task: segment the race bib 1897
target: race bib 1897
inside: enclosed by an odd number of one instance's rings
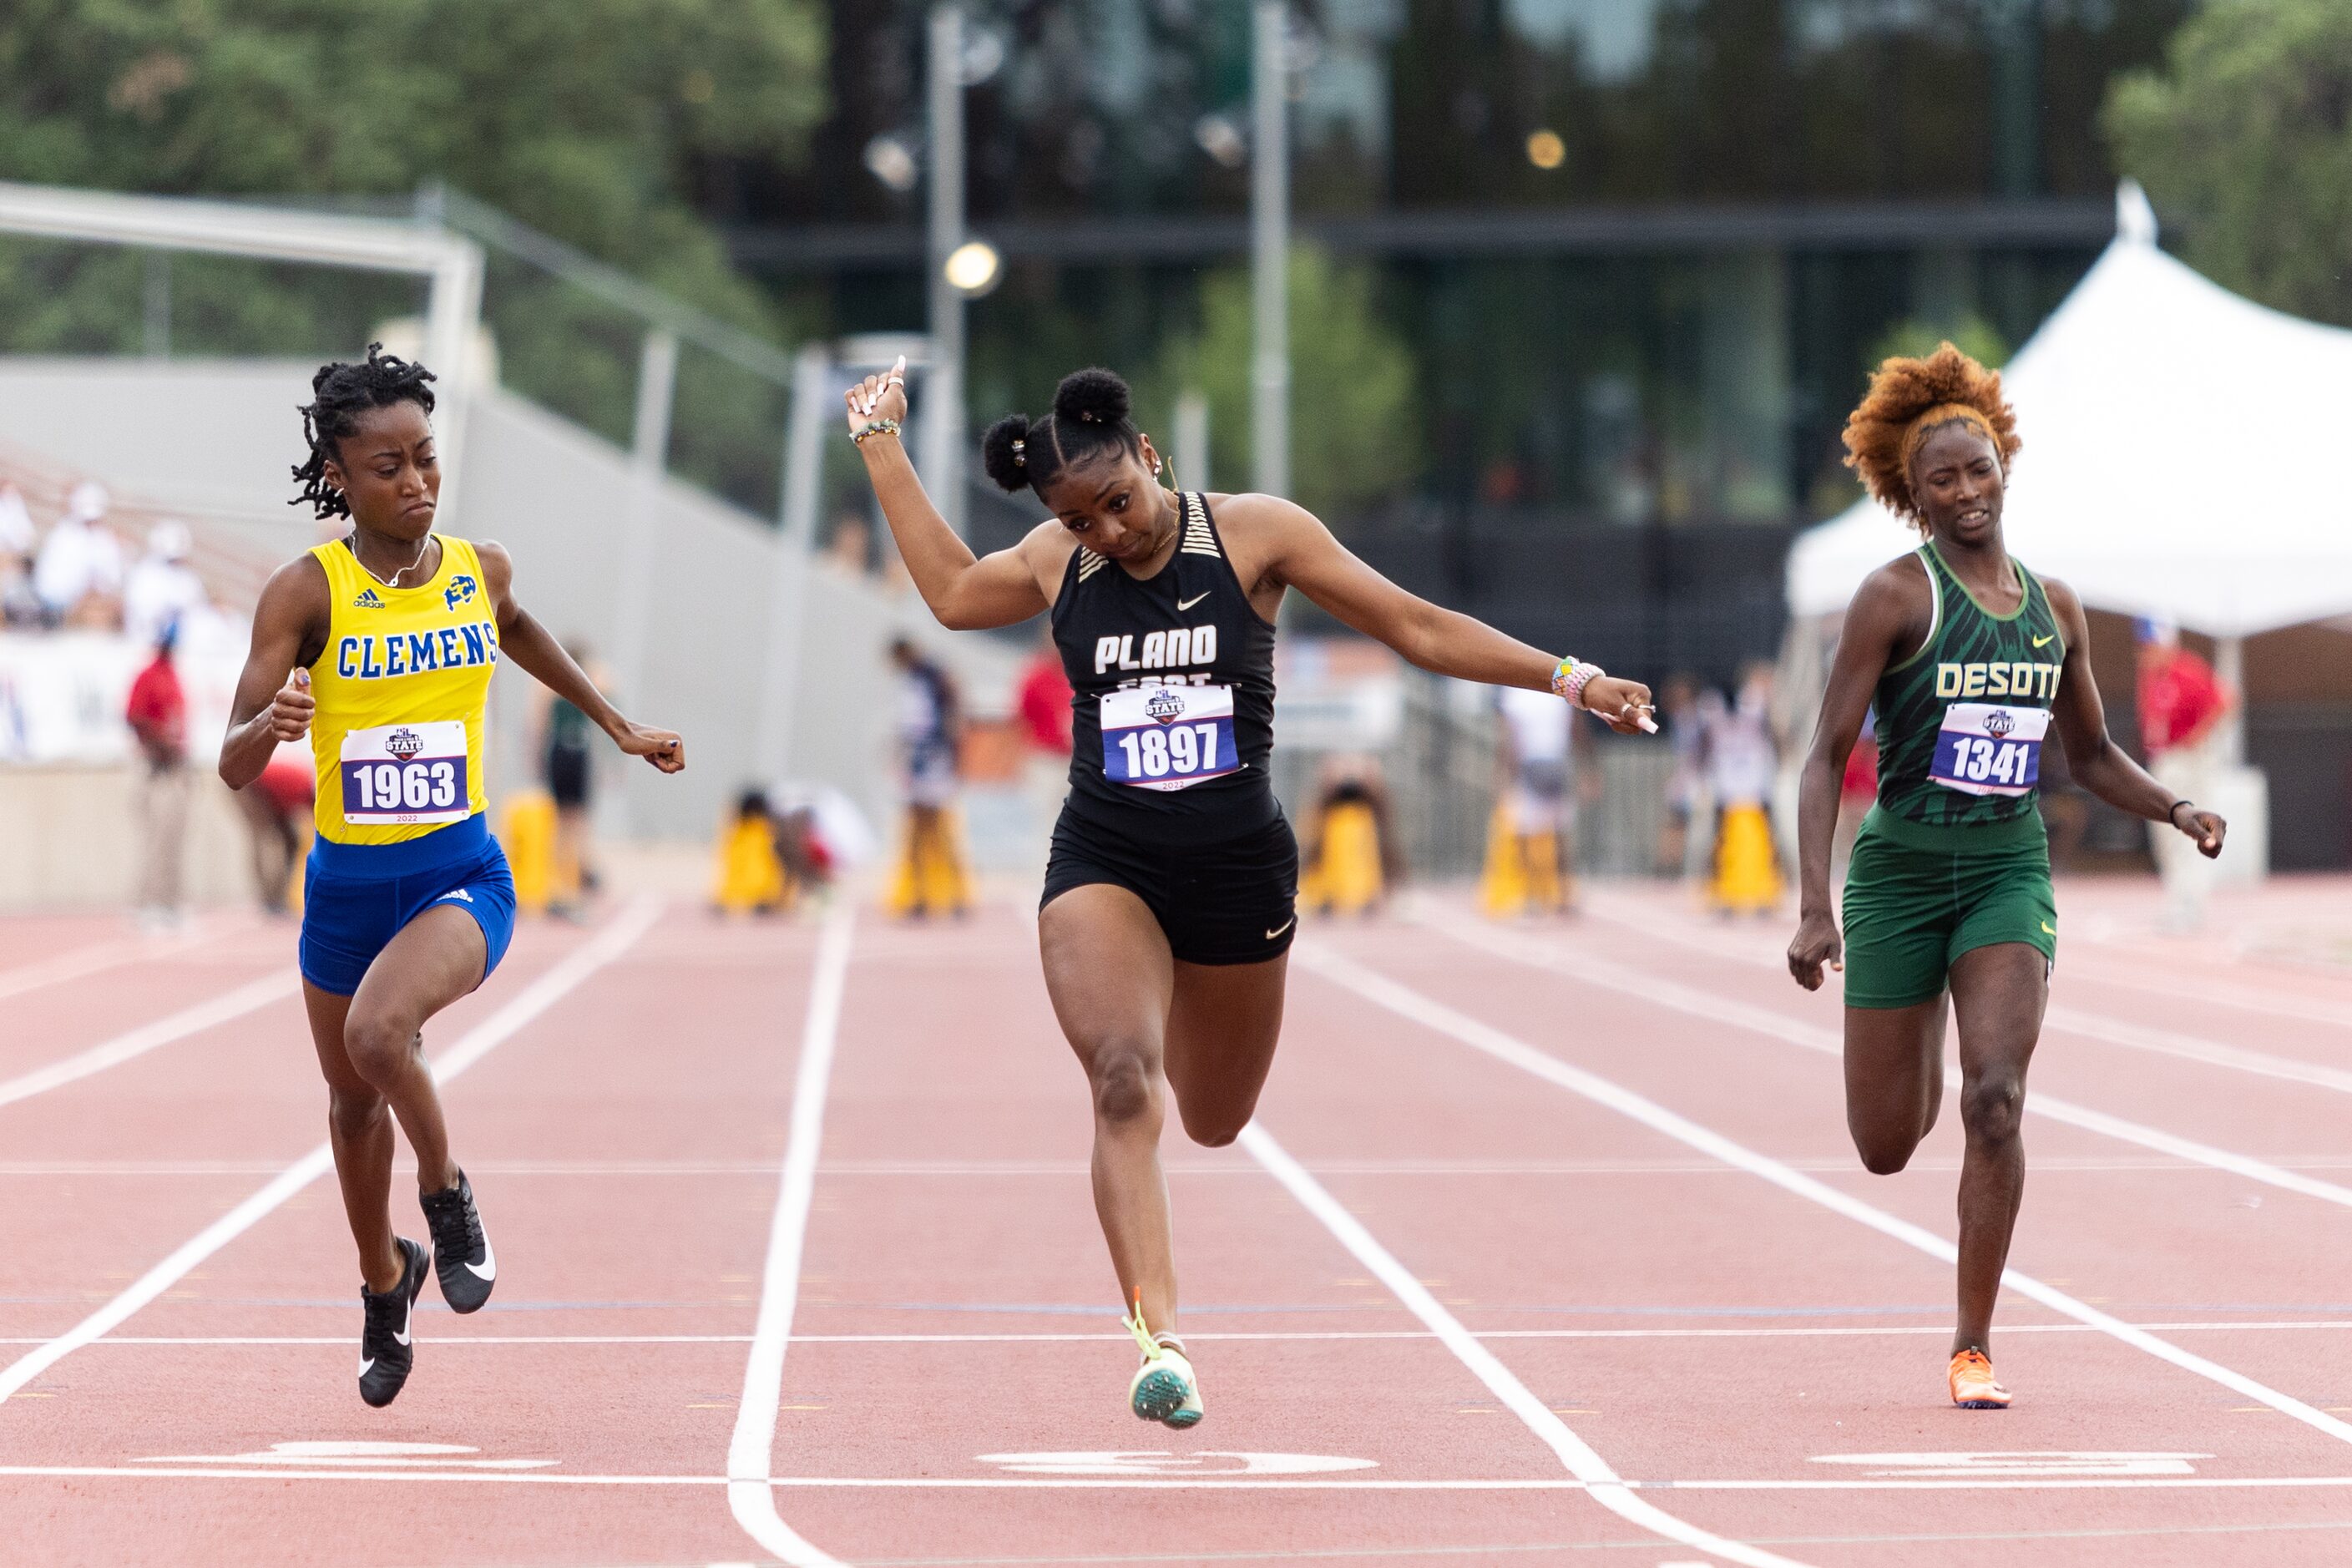
[[[1169,792],[1239,770],[1235,739],[1233,689],[1220,686],[1148,686],[1106,693],[1099,703],[1105,772],[1111,783]]]
[[[395,826],[461,823],[470,816],[466,724],[461,721],[447,721],[349,731],[341,742],[340,765],[344,821],[356,826]]]
[[[2018,796],[2029,794],[2038,782],[2040,756],[2051,716],[2048,709],[1974,703],[1950,703],[1938,733],[1929,777],[1939,784],[1969,795]]]

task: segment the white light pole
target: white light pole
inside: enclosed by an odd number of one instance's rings
[[[962,111],[964,33],[961,8],[951,1],[935,5],[929,16],[927,58],[929,172],[928,268],[929,334],[936,359],[921,412],[920,469],[926,487],[944,520],[960,534],[964,531],[963,458],[964,426],[965,294],[950,280],[949,262],[965,242],[965,154]]]
[[[1254,321],[1253,392],[1254,484],[1263,493],[1286,496],[1290,488],[1289,393],[1290,371],[1286,300],[1288,231],[1286,111],[1286,5],[1284,0],[1255,0],[1253,63],[1252,215]]]

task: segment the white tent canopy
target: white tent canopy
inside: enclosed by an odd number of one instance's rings
[[[2276,313],[2228,292],[2157,248],[2155,218],[2137,184],[2126,181],[2118,195],[2118,236],[2080,284],[2017,354],[2003,375],[2025,444],[2011,475],[2002,525],[2011,550],[2037,572],[2066,581],[2093,607],[2160,616],[2219,637],[2236,637],[2352,611],[2352,495],[2321,479],[2323,455],[2339,448],[2352,407],[2352,332]],[[1869,571],[1903,552],[1916,535],[1868,499],[1797,542],[1786,570],[1790,605],[1799,616],[1842,610]]]

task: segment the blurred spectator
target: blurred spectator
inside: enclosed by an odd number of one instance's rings
[[[897,714],[906,815],[899,865],[887,900],[893,912],[916,918],[933,913],[963,914],[970,905],[971,889],[952,809],[959,787],[960,702],[952,681],[936,663],[925,657],[903,636],[891,642],[888,654],[898,673]]]
[[[1015,714],[1027,753],[1023,786],[1036,822],[1049,831],[1066,798],[1072,744],[1073,695],[1049,622],[1042,633],[1037,648],[1024,668],[1015,696]]]
[[[124,568],[121,543],[105,521],[109,497],[101,486],[86,480],[74,489],[65,515],[42,545],[34,569],[34,590],[52,624],[113,628],[120,625]]]
[[[2138,622],[2137,720],[2150,773],[2177,798],[2209,805],[2219,771],[2231,760],[2218,755],[2222,721],[2234,705],[2234,698],[2205,658],[2180,645],[2179,628],[2167,621],[2145,617]],[[2179,931],[2193,930],[2202,923],[2205,903],[2219,867],[2198,852],[2195,841],[2164,823],[2150,823],[2151,844],[2165,892],[2167,924]]]
[[[1496,917],[1566,913],[1573,901],[1573,710],[1553,692],[1507,688],[1497,689],[1499,786],[1496,822],[1491,829],[1482,901],[1486,912]]]
[[[1736,704],[1711,704],[1706,741],[1706,766],[1717,817],[1712,900],[1725,913],[1768,913],[1777,906],[1781,887],[1769,808],[1779,763],[1771,724],[1773,674],[1771,665],[1759,661],[1747,666]]]
[[[555,810],[551,911],[561,918],[576,919],[599,884],[591,847],[591,802],[594,785],[593,725],[583,710],[562,698],[551,697],[547,710],[541,759],[546,784]],[[607,673],[594,664],[587,646],[576,640],[567,646],[572,657],[603,689]]]
[[[188,526],[175,519],[158,522],[149,534],[147,552],[130,571],[123,585],[123,619],[125,633],[143,643],[152,643],[168,625],[185,626],[186,618],[206,606],[207,597],[203,582],[189,563],[194,542]]]
[[[1655,868],[1659,875],[1678,878],[1690,877],[1691,826],[1705,791],[1703,759],[1705,728],[1696,683],[1688,673],[1670,674],[1660,689],[1657,718],[1672,752]]]
[[[124,714],[141,753],[135,766],[140,839],[140,864],[137,896],[142,922],[151,926],[167,926],[178,921],[183,900],[184,852],[191,780],[186,750],[187,702],[173,660],[176,629],[168,626],[156,642],[154,658],[133,681]]]
[[[34,560],[31,555],[0,552],[0,626],[38,626],[46,623],[46,615],[33,586]]]
[[[853,511],[836,517],[833,531],[825,545],[825,554],[845,570],[856,575],[865,575],[870,569],[870,529],[866,520]]]
[[[249,830],[257,889],[265,911],[277,916],[291,913],[294,877],[310,846],[315,783],[314,763],[308,741],[283,742],[255,782],[236,793]]]
[[[37,536],[20,489],[12,479],[0,479],[0,555],[20,557],[32,555],[36,550]]]

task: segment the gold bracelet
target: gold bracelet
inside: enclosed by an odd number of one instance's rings
[[[861,446],[867,437],[879,434],[896,435],[901,430],[901,422],[894,418],[886,417],[873,421],[861,430],[853,434],[851,437],[853,444]]]

